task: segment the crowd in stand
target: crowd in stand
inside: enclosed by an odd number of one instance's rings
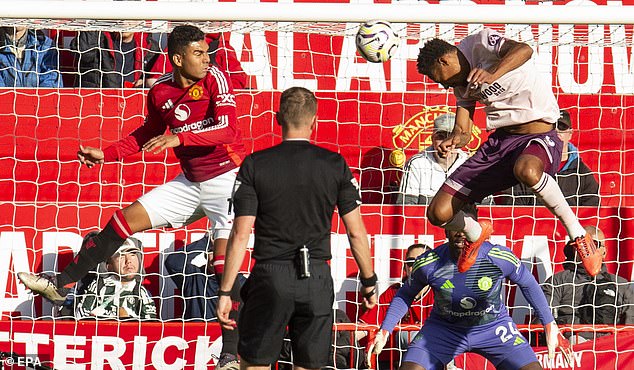
[[[49,88],[64,87],[99,88],[147,88],[152,86],[161,75],[172,71],[171,65],[166,57],[168,51],[166,46],[161,45],[164,34],[132,32],[78,31],[68,45],[64,45],[65,36],[61,33],[30,29],[24,26],[0,27],[0,87],[45,87]],[[234,50],[220,33],[207,34],[211,63],[226,71],[229,75],[234,88],[239,89],[247,88],[247,75],[243,70]]]

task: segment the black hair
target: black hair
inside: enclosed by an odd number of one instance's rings
[[[456,46],[451,44],[444,40],[438,38],[434,38],[426,42],[424,46],[419,50],[419,54],[417,60],[417,68],[419,72],[424,75],[429,76],[431,72],[431,68],[438,59],[444,55],[456,49]]]
[[[205,40],[205,35],[198,27],[191,25],[179,25],[174,28],[168,37],[168,56],[171,61],[173,54],[183,54],[190,43],[198,41]]]

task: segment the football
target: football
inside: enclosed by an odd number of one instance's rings
[[[356,35],[356,46],[359,53],[363,58],[370,62],[376,63],[385,62],[392,58],[395,54],[400,40],[398,36],[393,30],[389,22],[380,20],[371,20],[361,25]]]

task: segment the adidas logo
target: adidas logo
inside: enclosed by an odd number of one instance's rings
[[[444,284],[441,287],[441,289],[453,289],[454,287],[453,283],[449,280],[446,280]]]
[[[514,346],[519,345],[525,343],[525,341],[522,337],[518,335],[518,337],[517,335],[513,344]]]
[[[173,108],[174,106],[173,101],[172,103],[171,99],[168,99],[166,103],[160,108],[163,110],[168,110]]]

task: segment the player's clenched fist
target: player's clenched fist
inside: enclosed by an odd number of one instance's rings
[[[84,147],[80,145],[80,149],[77,153],[78,158],[80,162],[90,168],[97,164],[104,164],[104,154],[102,150],[98,148],[88,147]]]
[[[439,144],[436,148],[440,157],[442,158],[446,158],[453,150],[457,148],[460,143],[460,138],[455,135],[452,134]]]

